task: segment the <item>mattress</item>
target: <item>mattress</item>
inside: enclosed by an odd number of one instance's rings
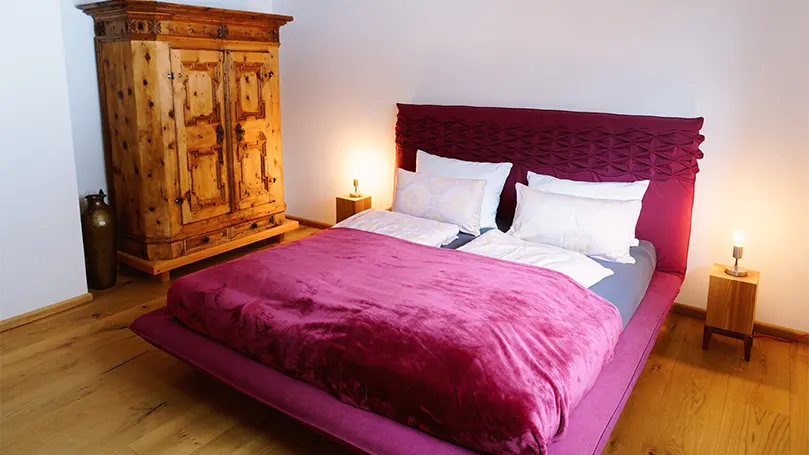
[[[650,242],[641,240],[639,246],[630,248],[630,254],[635,260],[635,264],[624,264],[597,259],[593,259],[603,266],[612,270],[614,274],[589,287],[592,291],[617,307],[621,315],[623,325],[625,328],[637,309],[647,290],[657,264],[657,259],[655,247]]]

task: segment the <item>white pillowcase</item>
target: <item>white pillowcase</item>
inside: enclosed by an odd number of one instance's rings
[[[599,264],[590,258],[582,254],[545,244],[526,242],[495,229],[487,232],[470,242],[458,248],[459,250],[496,258],[550,269],[564,274],[585,287],[590,287],[608,276],[612,275],[613,271]]]
[[[648,188],[650,181],[646,180],[631,182],[586,182],[561,179],[528,171],[527,175],[528,187],[549,193],[562,194],[600,199],[618,200],[622,201],[631,200],[642,200]],[[639,245],[639,239],[633,238],[633,246]]]
[[[459,231],[458,226],[399,213],[375,209],[369,209],[352,216],[333,226],[337,228],[351,228],[390,236],[425,245],[437,247],[448,244],[457,238]]]
[[[512,167],[512,163],[495,163],[473,162],[440,157],[418,150],[416,161],[416,172],[454,178],[475,179],[482,179],[487,181],[481,212],[480,228],[496,228],[496,215],[500,200],[500,196],[508,176]]]
[[[516,237],[530,242],[543,243],[616,262],[631,264],[635,262],[628,252],[634,238],[634,232],[641,207],[641,200],[620,201],[590,198],[542,192],[518,183],[516,187],[517,193],[517,203],[514,221],[508,233]]]
[[[620,200],[642,200],[648,188],[650,181],[646,180],[631,182],[589,182],[561,179],[529,171],[527,172],[528,187],[550,193],[561,194],[601,199]]]
[[[396,170],[396,187],[392,211],[456,225],[462,231],[476,236],[480,234],[480,214],[487,180],[477,180],[445,177],[421,173],[415,173],[400,169]]]

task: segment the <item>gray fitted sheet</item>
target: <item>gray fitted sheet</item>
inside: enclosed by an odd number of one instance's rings
[[[639,246],[630,248],[630,254],[635,260],[636,264],[624,264],[595,259],[598,263],[612,270],[615,273],[590,287],[591,290],[617,307],[621,315],[623,326],[625,327],[639,305],[645,294],[656,266],[656,249],[650,242],[641,240]]]
[[[456,249],[473,240],[478,237],[471,234],[460,232],[457,238],[450,243],[441,247],[441,248],[452,249]],[[486,232],[493,228],[482,228],[481,231],[481,235]]]

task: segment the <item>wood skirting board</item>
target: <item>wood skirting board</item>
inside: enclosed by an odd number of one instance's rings
[[[4,332],[44,318],[52,315],[66,311],[93,300],[93,295],[88,292],[32,311],[8,318],[0,321],[0,332]]]
[[[319,229],[325,229],[329,228],[333,226],[333,224],[321,222],[304,218],[293,216],[287,215],[285,218],[298,221],[300,225],[307,226]]]
[[[786,340],[790,340],[806,334],[806,332],[794,329],[779,326],[756,321],[754,324],[753,332],[759,334],[766,335]],[[706,317],[706,309],[696,307],[675,302],[672,307],[672,312],[685,315],[704,320]],[[809,337],[803,337],[798,340],[798,343],[809,344]]]

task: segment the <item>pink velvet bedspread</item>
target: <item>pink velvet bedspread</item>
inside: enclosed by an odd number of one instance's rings
[[[376,413],[468,447],[498,454],[544,453],[552,440],[564,432],[568,416],[596,379],[603,365],[609,361],[622,329],[617,308],[558,272],[455,251],[423,246],[390,237],[349,229],[329,229],[306,239],[257,253],[180,278],[169,289],[168,308],[185,325],[283,372],[329,392],[345,403]]]

